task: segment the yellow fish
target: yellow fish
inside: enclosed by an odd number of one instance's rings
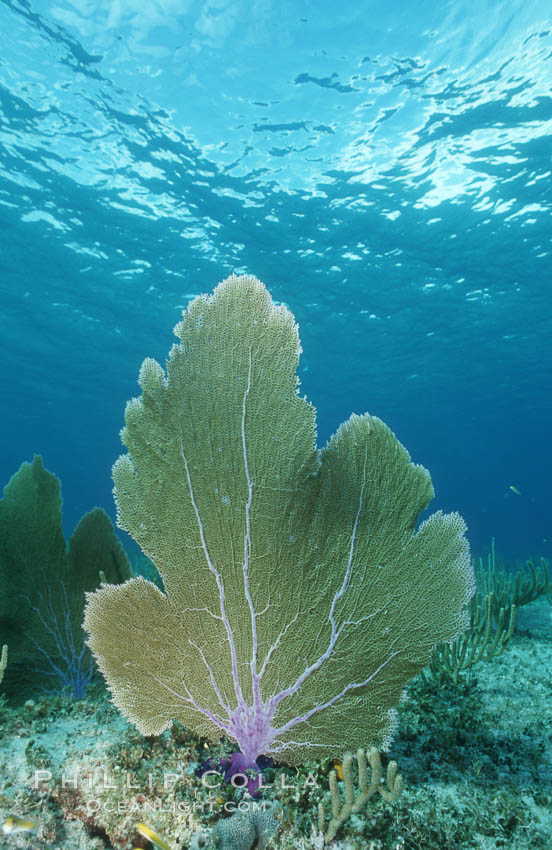
[[[335,771],[339,780],[343,781],[344,777],[343,774],[343,770],[342,761],[337,758],[332,760],[332,766]]]
[[[515,486],[513,485],[509,485],[509,489],[513,492],[518,495],[522,495],[520,490]]]
[[[171,850],[170,846],[154,832],[151,828],[146,825],[142,823],[137,823],[136,828],[140,835],[146,838],[156,846],[160,850]]]
[[[35,820],[25,820],[15,816],[8,816],[2,825],[2,831],[6,834],[12,834],[24,832],[36,833],[38,830],[39,822]]]

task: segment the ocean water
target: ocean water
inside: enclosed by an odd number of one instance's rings
[[[432,506],[463,513],[475,552],[487,551],[491,539],[512,560],[550,554],[551,272],[551,161],[552,79],[550,15],[544,2],[355,3],[241,2],[2,0],[0,7],[0,236],[3,394],[1,476],[3,482],[36,451],[62,480],[67,531],[95,503],[112,512],[110,469],[120,450],[118,435],[126,399],[136,394],[137,371],[144,356],[166,357],[175,323],[192,296],[210,290],[231,272],[255,274],[297,316],[304,350],[300,370],[303,391],[318,408],[320,445],[351,412],[372,412],[387,422],[417,461],[430,469],[437,494]]]
[[[119,436],[127,400],[139,394],[137,375],[146,356],[164,363],[174,339],[172,330],[191,301],[232,274],[257,276],[297,318],[301,338],[300,389],[316,407],[320,447],[353,412],[383,418],[417,462],[430,470],[436,494],[428,510],[458,511],[466,520],[473,557],[486,557],[494,538],[499,566],[552,555],[550,504],[552,380],[552,14],[543,0],[309,2],[285,0],[0,0],[0,290],[2,402],[0,472],[1,486],[36,453],[61,481],[65,537],[88,510],[99,505],[115,520],[111,468],[122,449]],[[166,836],[171,849],[201,847],[196,831],[232,828],[212,813],[142,814],[116,809],[124,795],[119,787],[64,786],[64,776],[130,774],[169,806],[185,802],[187,791],[147,778],[174,769],[202,803],[201,769],[237,755],[230,740],[210,746],[191,723],[145,737],[108,701],[103,679],[86,666],[77,687],[46,695],[35,665],[76,633],[83,653],[81,622],[86,569],[98,586],[97,565],[83,557],[75,597],[39,578],[48,572],[36,540],[23,542],[21,556],[4,524],[0,541],[0,644],[9,643],[8,663],[0,690],[0,847],[99,850],[152,846],[136,825],[142,820]],[[451,680],[420,676],[404,691],[391,757],[397,759],[406,787],[395,808],[382,802],[348,823],[335,850],[542,850],[551,847],[551,591],[531,605],[521,605],[506,649]],[[292,782],[275,799],[284,806],[279,850],[321,850],[317,805],[330,806],[330,758],[268,766],[271,780]],[[408,614],[420,596],[426,613],[435,594],[417,585],[404,594],[405,608],[378,634],[390,649],[370,667],[370,679],[409,660]],[[164,617],[148,619],[136,601],[136,615],[128,626],[126,609],[110,624],[119,653],[162,651]],[[277,656],[319,591],[319,581],[282,590],[273,571],[274,597],[290,617],[269,651]],[[201,624],[201,662],[216,667],[231,641],[210,639],[224,619],[202,602],[179,616]],[[117,532],[140,571],[155,579],[128,535]],[[381,615],[394,599],[341,625],[338,632]],[[11,834],[12,818],[37,819],[38,838],[25,830]],[[301,661],[306,639],[286,655],[282,679]],[[352,714],[346,702],[333,729],[349,733]],[[105,606],[89,630],[98,656]],[[355,733],[368,727],[363,683]],[[217,803],[236,802],[238,792],[221,782]],[[146,694],[156,676],[173,676],[160,662],[144,685]],[[337,591],[325,627],[344,611]],[[373,745],[349,734],[348,748]],[[28,623],[22,623],[19,600],[30,606]],[[180,679],[200,667],[195,655]],[[12,595],[23,575],[27,594]],[[422,665],[412,663],[401,687]],[[355,520],[348,566],[354,562]],[[74,648],[67,668],[79,667]]]

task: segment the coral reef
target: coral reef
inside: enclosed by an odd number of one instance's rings
[[[158,738],[146,738],[124,720],[96,683],[78,703],[61,695],[45,696],[18,707],[4,706],[0,718],[0,822],[9,816],[38,818],[42,826],[35,846],[25,835],[9,837],[13,850],[46,846],[62,850],[128,850],[133,846],[152,849],[136,832],[137,821],[147,822],[173,849],[190,850],[194,834],[205,842],[197,850],[208,848],[218,823],[229,823],[240,809],[260,804],[281,806],[282,819],[277,834],[266,850],[313,850],[320,847],[319,804],[329,813],[334,805],[329,775],[335,768],[329,760],[308,760],[301,766],[274,765],[263,772],[264,787],[260,801],[253,801],[219,773],[203,781],[195,773],[206,758],[225,759],[233,748],[227,740],[213,747],[176,724]],[[552,788],[551,701],[549,670],[552,665],[552,612],[547,602],[537,601],[539,622],[549,624],[533,637],[514,633],[507,652],[465,673],[457,685],[414,679],[398,709],[398,728],[393,750],[405,787],[393,806],[375,794],[361,811],[351,814],[329,846],[334,850],[539,850],[548,846],[552,823],[549,801]],[[341,799],[345,800],[345,775],[334,780]],[[381,755],[384,776],[390,767],[385,755]]]

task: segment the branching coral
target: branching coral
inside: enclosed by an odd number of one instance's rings
[[[341,826],[354,814],[359,813],[374,794],[378,793],[388,802],[395,802],[402,792],[403,784],[401,775],[397,773],[397,763],[390,760],[387,769],[385,783],[382,782],[382,767],[379,752],[373,747],[367,754],[361,747],[357,753],[356,758],[358,769],[358,787],[355,787],[353,776],[353,757],[349,752],[343,759],[344,797],[340,795],[337,780],[337,774],[335,770],[330,771],[330,788],[332,804],[332,816],[326,833],[325,831],[326,815],[324,805],[320,802],[319,807],[318,827],[320,835],[324,835],[324,843],[328,844],[334,839]],[[368,780],[368,763],[371,770],[370,782]]]

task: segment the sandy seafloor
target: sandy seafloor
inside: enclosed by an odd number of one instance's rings
[[[330,847],[369,850],[495,849],[552,848],[552,607],[544,598],[518,612],[516,634],[501,657],[479,664],[455,686],[414,680],[401,707],[397,734],[389,755],[397,761],[406,787],[396,804],[389,804],[376,796],[344,826]],[[122,718],[99,681],[79,703],[61,696],[38,697],[21,707],[1,706],[0,789],[0,818],[15,815],[39,820],[38,834],[0,834],[1,848],[47,848],[51,850],[98,850],[153,846],[136,832],[136,823],[145,822],[166,840],[172,850],[215,846],[213,828],[219,819],[230,817],[239,804],[250,813],[253,802],[224,781],[214,790],[206,789],[194,772],[204,760],[233,752],[230,741],[211,747],[178,725],[158,738],[145,738]],[[331,765],[311,762],[300,769],[279,766],[265,771],[265,781],[274,785],[263,793],[257,808],[277,803],[277,831],[267,846],[281,849],[321,847],[316,831],[318,801],[324,801],[329,812],[328,775]],[[261,850],[264,843],[226,837],[218,848]],[[45,771],[42,781],[34,788],[35,771]]]

